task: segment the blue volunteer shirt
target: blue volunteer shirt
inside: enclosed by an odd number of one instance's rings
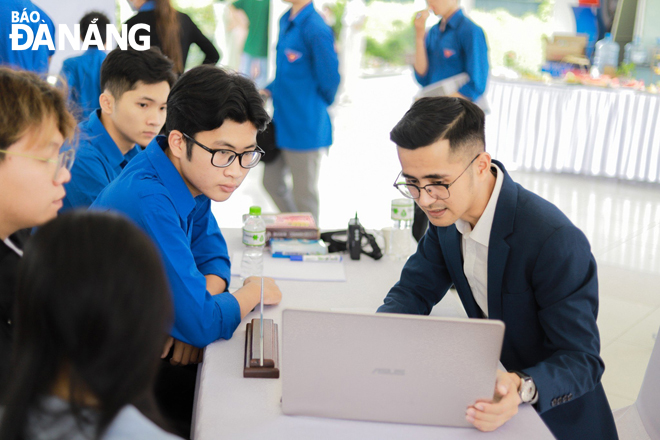
[[[55,47],[57,43],[55,26],[49,16],[40,8],[28,0],[0,0],[0,65],[5,65],[13,68],[31,71],[44,75],[48,73],[49,59],[55,52],[46,45],[40,44],[37,50],[32,50],[33,45],[23,50],[12,50],[12,42],[10,38],[13,24],[19,24],[26,25],[31,29],[33,37],[36,41],[40,24],[46,26]],[[24,11],[29,16],[33,13],[32,18],[37,19],[37,12],[39,16],[39,22],[23,21],[12,23],[12,12],[17,11],[20,19]],[[23,37],[16,42],[20,45],[26,43],[28,38],[25,31],[19,31]]]
[[[121,174],[103,190],[90,209],[109,209],[119,211],[133,220],[153,239],[160,251],[171,287],[175,312],[175,319],[171,334],[175,338],[201,348],[220,338],[229,339],[241,321],[240,306],[235,297],[227,291],[213,296],[207,291],[205,275],[217,275],[230,284],[230,263],[226,244],[211,210],[211,200],[203,195],[194,198],[181,176],[164,152],[167,142],[166,136],[158,136],[148,146],[146,150],[129,163]]]
[[[337,55],[334,48],[334,39],[332,31],[310,3],[290,21],[291,10],[287,11],[279,21],[280,28],[276,59],[276,77],[267,88],[272,94],[274,109],[273,119],[276,126],[276,140],[279,148],[297,151],[312,151],[332,144],[332,129],[327,107],[333,103],[340,81]]]
[[[471,80],[457,91],[473,101],[477,100],[485,91],[489,71],[488,54],[488,48],[483,30],[463,14],[460,8],[448,19],[444,33],[440,28],[442,20],[428,31],[425,40],[428,62],[428,68],[426,74],[422,76],[414,72],[419,85],[426,86],[461,73],[466,72]]]
[[[101,66],[107,55],[104,51],[100,50],[96,47],[92,47],[81,55],[64,60],[60,75],[65,79],[68,85],[69,101],[74,112],[85,118],[93,111],[99,107],[99,97],[102,92],[100,82],[100,78]]]
[[[66,193],[60,212],[79,207],[89,207],[95,200],[101,191],[120,174],[125,165],[135,157],[141,150],[137,145],[123,155],[118,147],[101,122],[100,109],[91,113],[88,119],[78,125],[80,136],[74,164],[71,170],[71,180],[65,185]],[[66,144],[64,148],[71,148],[71,144]]]

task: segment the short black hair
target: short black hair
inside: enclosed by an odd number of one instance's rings
[[[475,151],[485,151],[485,116],[483,111],[475,104],[464,99],[451,97],[421,98],[414,103],[404,116],[390,132],[390,139],[399,147],[412,150],[430,145],[442,139],[449,140],[451,153],[467,153],[471,154]]]
[[[126,92],[135,89],[138,82],[146,84],[155,84],[165,81],[172,87],[176,80],[176,76],[173,70],[173,64],[156,46],[147,50],[138,51],[129,47],[125,50],[117,48],[108,54],[101,67],[101,91],[108,90],[117,100]]]
[[[109,18],[101,12],[93,11],[86,14],[81,18],[80,23],[81,38],[84,40],[89,28],[91,24],[96,24],[98,28],[99,33],[104,44],[107,42],[107,26],[110,22]]]
[[[167,102],[167,112],[165,128],[166,133],[177,130],[191,137],[200,132],[214,130],[220,127],[227,119],[238,123],[251,122],[259,132],[263,131],[270,119],[264,107],[264,103],[253,81],[237,73],[214,66],[208,65],[203,65],[192,69],[182,75],[170,92]],[[192,155],[193,144],[186,139],[188,160]]]

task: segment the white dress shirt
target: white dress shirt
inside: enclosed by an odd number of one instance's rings
[[[462,251],[464,263],[464,272],[476,302],[486,317],[488,317],[488,294],[487,290],[488,282],[488,248],[495,210],[503,182],[503,172],[494,164],[490,164],[496,173],[496,180],[494,188],[488,203],[483,213],[472,230],[470,223],[460,219],[456,221],[456,228],[462,235]]]

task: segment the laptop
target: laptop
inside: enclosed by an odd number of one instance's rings
[[[464,427],[472,426],[465,418],[467,408],[479,399],[489,399],[493,397],[505,325],[496,320],[446,318],[412,315],[388,314],[365,314],[286,309],[282,313],[282,409],[284,414],[369,421]]]

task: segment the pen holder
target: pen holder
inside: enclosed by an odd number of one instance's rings
[[[278,337],[278,326],[270,319],[263,319],[263,362],[261,361],[262,357],[262,352],[260,344],[261,320],[256,318],[247,324],[243,376],[246,377],[269,378],[279,378]]]

